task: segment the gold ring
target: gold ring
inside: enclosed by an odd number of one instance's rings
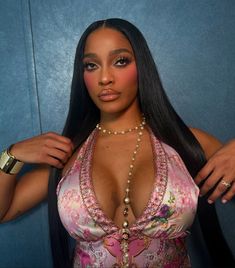
[[[231,187],[231,183],[227,182],[226,181],[222,179],[221,182],[221,184],[227,187]]]

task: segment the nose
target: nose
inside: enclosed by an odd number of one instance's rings
[[[100,77],[99,81],[99,85],[102,86],[112,84],[114,81],[114,77],[111,70],[110,69],[110,68],[105,67],[101,69]]]

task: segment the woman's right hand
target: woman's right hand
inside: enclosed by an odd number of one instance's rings
[[[73,152],[74,147],[70,139],[53,132],[49,132],[44,134],[27,139],[14,144],[11,148],[10,152],[16,159],[26,163],[43,164],[47,164],[53,166],[57,168],[63,168],[65,164],[71,156]]]

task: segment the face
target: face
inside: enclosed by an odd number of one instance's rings
[[[108,28],[100,28],[89,35],[86,42],[83,61],[84,69],[84,81],[89,94],[93,101],[102,113],[119,113],[129,109],[138,109],[137,92],[138,85],[137,78],[137,69],[133,50],[129,42],[123,34],[116,30]]]

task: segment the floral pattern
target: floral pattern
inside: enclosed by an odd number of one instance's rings
[[[166,223],[168,222],[168,218],[174,213],[174,210],[166,204],[164,204],[160,209],[160,210],[157,214],[157,215],[152,217],[152,220],[157,222]]]
[[[198,192],[198,188],[193,181],[179,156],[174,149],[156,139],[151,132],[151,137],[154,154],[155,166],[156,170],[154,188],[148,204],[142,215],[131,228],[131,233],[129,246],[130,250],[130,267],[156,267],[167,268],[190,267],[190,263],[185,245],[185,237],[194,218],[197,205]],[[96,135],[96,131],[94,131],[80,149],[76,160],[73,166],[65,175],[61,180],[57,188],[58,200],[58,209],[62,222],[72,237],[74,237],[77,241],[74,257],[74,267],[90,268],[97,267],[121,267],[121,231],[110,219],[105,216],[96,199],[90,176],[91,163]]]

